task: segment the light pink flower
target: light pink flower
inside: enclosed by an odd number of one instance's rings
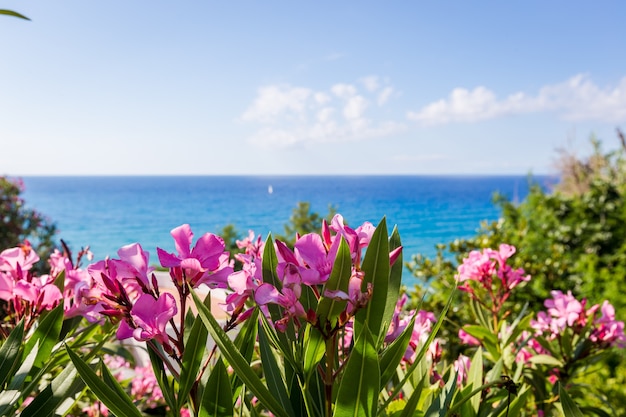
[[[458,331],[459,340],[460,338],[461,342],[462,343],[471,346],[480,346],[480,341],[476,338],[469,334],[462,328]]]
[[[454,362],[453,367],[457,374],[457,384],[460,386],[466,382],[469,371],[471,364],[470,358],[464,355],[460,355]]]
[[[568,326],[572,326],[579,318],[583,312],[583,306],[579,301],[575,299],[570,291],[566,294],[564,294],[560,291],[551,291],[552,299],[545,300],[544,304],[550,314],[555,322],[558,329],[563,330]]]

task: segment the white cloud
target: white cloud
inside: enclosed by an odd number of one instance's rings
[[[360,79],[360,80],[363,85],[368,91],[372,92],[376,91],[379,87],[379,80],[377,76],[368,76]]]
[[[356,84],[339,83],[333,85],[326,91],[316,91],[303,87],[295,87],[283,85],[270,85],[258,89],[257,96],[241,117],[243,121],[256,123],[261,126],[249,140],[256,144],[266,146],[293,146],[298,144],[319,143],[338,141],[353,141],[386,136],[396,133],[405,129],[403,124],[387,120],[379,120],[371,110],[371,103],[385,104],[391,96],[393,88],[388,86],[380,93],[369,91],[377,77],[368,77],[370,84],[362,86],[360,91]]]
[[[383,106],[384,104],[388,102],[394,92],[394,91],[393,87],[385,87],[379,94],[377,99],[377,103],[379,106]]]
[[[301,119],[305,117],[306,105],[312,94],[310,89],[304,88],[276,85],[259,88],[256,100],[241,117],[244,121],[254,121],[264,123],[270,123],[274,121],[278,118],[287,115]],[[316,100],[323,100],[323,98],[316,97]]]
[[[563,118],[569,120],[598,120],[610,122],[620,122],[626,120],[626,76],[615,87],[602,89],[592,82],[587,76],[579,74],[562,83],[545,86],[534,96],[519,92],[499,100],[494,92],[483,86],[477,87],[470,91],[464,88],[457,88],[452,91],[447,99],[442,99],[432,103],[415,112],[408,112],[407,117],[425,125],[443,124],[457,122],[475,122],[515,114],[548,111],[555,111]]]

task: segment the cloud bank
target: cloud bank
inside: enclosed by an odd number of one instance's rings
[[[562,83],[542,87],[536,95],[529,95],[523,92],[518,92],[503,99],[498,99],[495,93],[484,86],[480,86],[470,90],[463,88],[454,88],[447,99],[441,99],[427,105],[418,111],[408,111],[407,118],[423,125],[437,125],[464,122],[476,122],[511,115],[548,111],[557,113],[563,119],[572,121],[593,120],[608,122],[621,122],[626,120],[626,76],[616,86],[603,89],[594,84],[587,75],[579,74]]]
[[[286,85],[267,85],[258,89],[256,98],[241,116],[241,120],[261,125],[259,129],[250,139],[252,143],[262,146],[277,146],[284,147],[307,143],[321,143],[357,140],[387,136],[405,130],[405,125],[391,120],[381,120],[374,115],[372,110],[386,105],[396,92],[392,85],[376,76],[367,76],[352,84],[338,83],[325,90],[318,91],[309,88]]]

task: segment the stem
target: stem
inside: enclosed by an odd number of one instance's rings
[[[172,364],[170,362],[161,352],[158,348],[153,340],[150,340],[146,342],[148,346],[159,357],[167,367],[168,369],[176,379],[178,381],[180,380],[180,376],[178,372],[174,369]]]
[[[334,378],[333,367],[334,369],[335,356],[337,349],[336,343],[337,339],[337,334],[335,331],[326,343],[326,371],[324,375],[325,401],[325,413],[326,417],[332,417],[332,393]]]

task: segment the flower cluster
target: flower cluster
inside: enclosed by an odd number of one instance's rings
[[[587,308],[587,300],[578,301],[569,290],[566,295],[560,291],[551,291],[552,298],[543,302],[548,311],[539,311],[536,320],[531,321],[531,326],[535,331],[535,336],[544,336],[548,341],[557,339],[568,329],[575,334],[586,334],[591,342],[599,348],[603,348],[615,346],[622,347],[626,346],[626,337],[624,333],[624,322],[615,320],[615,309],[606,299],[601,306],[597,304]]]
[[[36,276],[31,272],[33,265],[39,261],[39,257],[32,248],[28,241],[18,247],[7,249],[0,253],[0,299],[8,302],[4,315],[10,316],[14,324],[20,320],[25,318],[25,325],[28,329],[33,320],[46,310],[50,310],[57,306],[62,299],[61,291],[54,283],[54,276],[50,275]]]
[[[510,296],[512,290],[524,282],[529,281],[531,277],[525,273],[522,268],[514,269],[506,262],[516,253],[516,247],[502,243],[497,250],[487,248],[480,251],[471,251],[458,268],[458,273],[455,278],[460,284],[459,289],[470,294],[473,299],[484,304],[485,295],[491,302],[489,309],[493,314],[497,314]]]

